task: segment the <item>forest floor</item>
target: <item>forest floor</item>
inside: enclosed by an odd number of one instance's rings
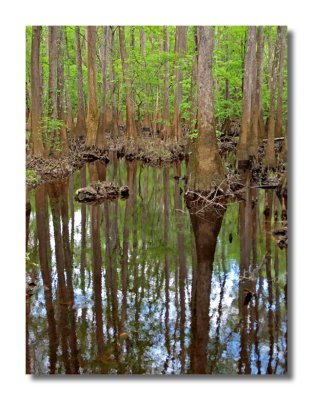
[[[142,137],[135,140],[130,140],[124,137],[118,138],[114,141],[107,137],[107,150],[101,150],[97,147],[85,148],[85,138],[73,138],[70,139],[69,150],[66,154],[62,154],[58,157],[54,156],[36,157],[29,154],[26,157],[26,183],[29,188],[33,188],[41,184],[57,179],[63,178],[71,174],[76,170],[81,168],[86,163],[99,160],[105,163],[109,162],[109,152],[116,152],[119,158],[125,157],[126,160],[131,161],[136,159],[151,165],[158,166],[176,161],[186,159],[187,140],[183,138],[180,142],[164,141],[158,138],[146,138]]]
[[[166,141],[153,137],[138,137],[135,141],[122,136],[114,140],[107,134],[107,150],[101,150],[97,147],[85,148],[85,138],[81,137],[72,137],[69,142],[69,151],[65,154],[58,156],[35,157],[28,154],[26,157],[26,184],[28,188],[33,188],[41,184],[65,177],[72,174],[75,170],[79,169],[86,163],[99,160],[105,163],[109,163],[109,153],[116,152],[118,158],[125,157],[127,161],[138,160],[144,163],[155,166],[159,166],[181,160],[188,160],[188,143],[186,137],[178,142]],[[252,160],[248,167],[252,173],[253,184],[259,188],[270,189],[286,190],[286,185],[281,184],[285,178],[287,168],[285,163],[279,162],[276,171],[269,171],[265,169],[262,164],[265,152],[266,140],[260,144],[257,160]],[[222,134],[219,138],[218,142],[220,155],[224,160],[227,172],[228,185],[230,192],[234,192],[241,188],[240,178],[237,172],[235,157],[238,135],[228,135]],[[282,141],[276,139],[275,144],[275,148],[277,155],[281,153]]]

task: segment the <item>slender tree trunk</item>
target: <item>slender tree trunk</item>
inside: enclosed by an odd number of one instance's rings
[[[113,139],[117,138],[118,134],[119,134],[118,121],[118,116],[117,109],[115,92],[116,90],[115,78],[114,57],[114,32],[113,27],[110,27],[111,40],[110,43],[110,60],[111,64],[110,73],[110,92],[111,96],[112,118],[112,135]]]
[[[82,55],[80,41],[80,29],[77,25],[75,28],[76,52],[76,56],[77,78],[77,111],[76,134],[78,136],[85,136],[87,131],[86,126],[85,104],[84,103],[83,79],[82,66]]]
[[[177,141],[182,138],[181,113],[180,109],[182,101],[182,71],[179,65],[179,59],[175,69],[175,80],[176,84],[174,100],[174,113],[172,127],[172,138]],[[183,55],[184,56],[187,50],[187,31],[188,27],[184,26],[177,26],[176,29],[175,47],[175,51],[180,59]]]
[[[149,115],[149,109],[148,96],[147,85],[144,81],[144,114],[142,122],[141,121],[142,130],[151,132],[151,123]],[[143,27],[141,27],[140,30],[140,45],[141,55],[144,61],[144,67],[146,70],[146,36]]]
[[[44,153],[44,149],[42,141],[41,132],[41,116],[42,108],[40,90],[40,50],[41,28],[40,26],[34,26],[32,29],[32,37],[31,60],[31,126],[31,140],[33,148],[32,149],[34,156],[42,156]]]
[[[87,127],[87,135],[86,146],[87,148],[97,144],[97,137],[98,115],[97,89],[96,82],[96,41],[97,35],[95,26],[87,26],[87,52],[88,74],[88,104]]]
[[[122,62],[122,66],[124,81],[126,93],[126,130],[128,138],[133,139],[137,137],[137,130],[135,121],[133,101],[133,95],[132,91],[128,65],[126,50],[125,41],[125,28],[121,26],[119,28],[120,50],[121,58]]]
[[[273,55],[273,59],[271,71],[270,86],[270,105],[268,125],[268,137],[266,151],[265,155],[264,164],[267,168],[275,168],[276,163],[274,143],[275,135],[275,97],[277,85],[277,68],[279,56],[280,48],[280,40],[282,32],[282,28],[278,27],[274,54]]]
[[[257,76],[257,80],[258,80],[257,84],[258,114],[258,143],[264,138],[265,134],[264,119],[263,115],[262,96],[263,76],[264,44],[264,27],[259,27],[257,37],[257,69],[258,67]]]
[[[196,130],[197,108],[197,74],[198,70],[197,59],[197,50],[198,52],[197,43],[197,30],[195,26],[194,40],[195,38],[195,49],[193,58],[192,73],[190,92],[190,104],[191,106],[190,113],[189,130],[192,132],[195,128]]]
[[[59,27],[53,26],[49,26],[49,85],[49,116],[56,119],[58,118],[57,90],[57,75],[58,69],[57,71],[58,50],[57,48],[59,32]]]
[[[169,99],[169,62],[168,58],[165,62],[164,69],[164,83],[163,106],[163,137],[164,139],[168,139],[170,135],[170,122]],[[164,51],[165,53],[169,53],[169,37],[168,28],[164,26]]]
[[[58,49],[57,50],[58,54],[57,69],[57,81],[58,95],[57,99],[58,115],[58,119],[64,123],[63,127],[60,128],[60,140],[61,146],[60,153],[64,154],[68,152],[68,144],[66,128],[65,111],[65,96],[64,73],[64,48],[65,42],[64,31],[65,27],[59,27],[59,32],[57,45]]]
[[[254,72],[253,67],[255,66],[256,46],[256,27],[251,25],[248,29],[247,47],[245,59],[244,78],[242,109],[241,129],[240,134],[237,153],[237,158],[239,167],[244,163],[249,160],[248,149],[249,142],[251,139],[250,135],[251,133],[252,107],[252,103],[254,84]]]
[[[65,80],[65,93],[66,101],[65,99],[66,105],[66,126],[68,129],[71,134],[72,132],[74,127],[73,114],[71,97],[70,88],[71,77],[70,76],[70,59],[68,42],[68,38],[65,29],[65,32],[66,52],[67,58],[66,79]]]
[[[102,46],[102,90],[101,105],[99,118],[97,138],[97,148],[104,149],[107,145],[105,135],[105,126],[106,104],[107,78],[107,55],[108,35],[109,31],[107,26],[103,27],[102,40],[103,41]]]
[[[210,191],[221,184],[224,178],[225,171],[219,154],[217,140],[215,130],[215,121],[213,95],[212,61],[214,44],[214,32],[212,27],[205,27],[201,26],[197,27],[199,56],[198,57],[198,137],[196,141],[191,147],[191,154],[187,170],[188,178],[188,188],[195,191]]]
[[[262,94],[263,72],[262,68],[263,66],[263,36],[264,28],[259,26],[257,33],[257,51],[255,65],[253,69],[253,73],[255,74],[252,97],[251,127],[251,137],[249,141],[248,148],[248,156],[256,156],[257,154],[259,141],[260,137],[259,122],[260,118],[262,118]]]
[[[279,62],[278,81],[277,110],[276,116],[275,133],[275,137],[279,137],[283,136],[283,98],[284,76],[284,67],[285,53],[285,49],[286,35],[287,27],[283,26],[281,29],[280,45]]]

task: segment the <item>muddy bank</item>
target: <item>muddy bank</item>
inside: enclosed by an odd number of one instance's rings
[[[168,163],[185,159],[187,139],[177,143],[163,141],[157,138],[139,138],[136,140],[130,140],[124,137],[119,138],[114,141],[107,135],[107,148],[103,150],[93,146],[89,148],[85,148],[85,138],[82,137],[70,139],[69,153],[58,158],[52,157],[35,157],[28,155],[26,159],[26,183],[28,187],[35,187],[46,182],[52,181],[56,179],[61,179],[71,174],[76,170],[81,168],[85,163],[100,160],[104,163],[109,163],[109,152],[116,152],[119,158],[125,157],[128,161],[139,160],[147,164],[158,166]]]

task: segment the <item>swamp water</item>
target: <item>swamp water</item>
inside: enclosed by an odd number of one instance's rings
[[[26,373],[38,374],[284,374],[287,370],[287,251],[278,247],[272,233],[281,218],[281,207],[274,191],[251,188],[242,193],[242,201],[228,204],[225,208],[198,210],[190,215],[182,195],[183,181],[173,177],[185,175],[185,162],[157,168],[112,158],[106,166],[98,162],[87,165],[67,179],[43,185],[30,192],[31,211],[27,218],[26,244],[27,250],[26,277]],[[80,204],[74,201],[75,190],[97,179],[117,182],[118,186],[129,185],[130,195],[126,200],[106,201],[98,205]]]

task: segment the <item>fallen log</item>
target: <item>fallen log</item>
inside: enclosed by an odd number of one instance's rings
[[[75,194],[75,200],[82,203],[97,203],[107,199],[112,200],[118,197],[125,198],[129,196],[129,190],[127,186],[118,187],[114,183],[110,182],[102,181],[98,181],[96,182],[92,182],[89,186],[82,188],[78,189]]]

